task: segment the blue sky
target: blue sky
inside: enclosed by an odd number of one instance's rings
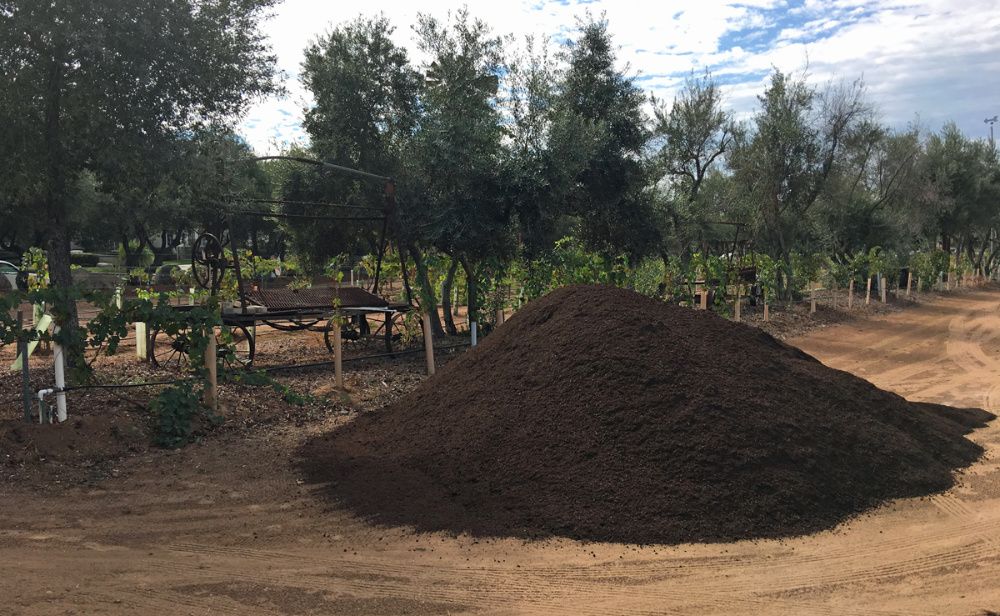
[[[688,75],[708,69],[725,88],[727,104],[740,118],[751,115],[772,67],[805,76],[819,88],[833,81],[864,78],[870,99],[886,123],[900,129],[915,121],[926,129],[937,130],[946,120],[954,120],[969,136],[982,137],[989,133],[983,119],[1000,113],[1000,0],[705,0],[654,3],[619,0],[467,1],[470,13],[490,23],[497,34],[549,36],[558,41],[572,31],[576,17],[588,10],[597,15],[606,14],[623,65],[649,93],[670,100]],[[255,103],[237,128],[259,152],[272,152],[286,143],[306,140],[301,128],[302,110],[310,104],[309,94],[297,81],[305,44],[338,23],[366,14],[385,13],[396,27],[396,41],[411,50],[411,58],[419,65],[411,28],[418,10],[441,16],[463,4],[458,2],[370,0],[364,3],[285,0],[265,26],[286,78],[289,96]]]

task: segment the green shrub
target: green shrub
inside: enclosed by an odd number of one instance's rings
[[[161,447],[176,448],[191,442],[196,432],[198,420],[204,421],[207,425],[217,425],[223,421],[221,417],[208,409],[201,404],[201,389],[191,381],[185,381],[170,386],[153,399],[150,406],[156,417],[156,430],[153,441]]]
[[[148,246],[143,245],[136,266],[143,268],[151,266],[155,259],[155,256]],[[123,244],[119,243],[117,251],[118,261],[120,265],[126,265],[126,252]],[[139,250],[139,243],[135,241],[128,241],[129,252],[134,253]]]

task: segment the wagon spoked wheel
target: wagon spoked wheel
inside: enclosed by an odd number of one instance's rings
[[[147,355],[150,362],[154,367],[179,372],[183,371],[190,365],[190,350],[191,344],[188,332],[183,330],[172,333],[158,329],[152,330],[147,345]]]
[[[227,265],[222,241],[211,233],[205,233],[198,237],[192,249],[192,274],[197,284],[202,288],[213,292],[218,290]]]
[[[245,325],[235,325],[223,326],[223,331],[217,334],[217,340],[218,356],[226,370],[235,370],[251,367],[255,354],[255,338]]]
[[[180,330],[173,334],[156,328],[150,336],[147,351],[148,358],[154,367],[180,372],[184,371],[190,367],[190,352],[192,344],[188,330]],[[242,325],[224,326],[224,330],[216,333],[217,355],[225,369],[241,369],[251,366],[255,355],[255,341],[248,328]]]
[[[343,348],[348,349],[369,351],[373,346],[373,337],[366,318],[362,315],[349,318],[346,322],[340,325]],[[331,319],[324,330],[324,341],[329,352],[334,353],[333,336],[334,320]]]

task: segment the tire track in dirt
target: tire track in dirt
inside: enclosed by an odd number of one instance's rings
[[[559,576],[547,583],[537,579],[525,579],[531,572],[519,572],[516,576],[510,571],[500,571],[493,569],[484,578],[490,583],[476,588],[477,603],[480,608],[501,608],[510,605],[512,599],[523,606],[549,613],[600,614],[640,614],[685,613],[684,609],[671,609],[666,611],[661,607],[646,609],[634,606],[620,607],[628,604],[630,592],[612,584],[597,589],[591,584],[584,585],[568,584],[566,578]],[[702,584],[699,589],[685,588],[672,589],[663,587],[647,588],[641,597],[644,603],[652,602],[663,606],[663,602],[682,603],[695,599],[737,611],[744,610],[748,605],[767,606],[783,605],[789,609],[789,613],[803,613],[799,610],[813,604],[779,597],[759,597],[749,593],[736,597],[730,592],[721,594]],[[450,575],[431,583],[402,585],[360,581],[353,577],[346,579],[338,578],[337,591],[366,594],[409,596],[446,603],[459,603],[470,593],[467,585],[446,589]],[[199,578],[201,583],[241,581],[255,583],[269,582],[296,585],[306,578],[318,575],[302,570],[279,573],[271,569],[264,574],[227,572],[208,569]],[[871,614],[900,614],[894,611],[872,610],[867,608],[855,610],[839,607],[809,611],[816,614],[866,615]],[[566,605],[567,600],[582,593],[596,594],[597,601],[586,607]],[[182,573],[188,571],[179,564],[171,563],[163,566]],[[518,597],[512,598],[511,591]]]
[[[982,531],[1000,531],[1000,519],[964,523],[934,532],[872,544],[870,550],[836,550],[819,555],[786,559],[776,562],[763,558],[710,559],[706,562],[674,561],[665,562],[653,560],[616,566],[613,573],[618,577],[667,578],[690,593],[693,587],[706,587],[705,581],[696,577],[701,573],[756,569],[761,576],[779,577],[784,581],[777,589],[791,590],[828,585],[838,585],[910,575],[939,568],[973,563],[983,558]],[[347,569],[371,575],[412,575],[415,570],[432,570],[449,576],[490,577],[505,575],[509,570],[498,567],[486,567],[473,569],[442,566],[433,563],[402,566],[368,562],[361,565],[350,559],[304,557],[299,555],[228,548],[174,545],[171,549],[188,552],[243,556],[268,561],[291,561],[335,569]],[[546,578],[552,590],[569,583],[585,587],[593,585],[609,575],[606,563],[592,566],[529,568],[521,572],[538,577],[532,587],[538,590],[538,582]],[[921,546],[930,553],[877,566],[850,567],[850,563],[866,563],[865,556],[899,551],[905,553]],[[934,551],[930,544],[937,542],[952,542],[957,539],[972,540],[971,544],[958,548]],[[728,583],[718,585],[720,590],[750,592],[758,588],[756,581],[749,581],[741,587]],[[804,564],[821,565],[821,569],[835,572],[820,576],[799,573]]]

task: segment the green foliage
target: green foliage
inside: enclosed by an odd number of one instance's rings
[[[757,272],[757,281],[760,285],[766,297],[772,300],[777,297],[780,262],[766,254],[759,253],[754,255]]]
[[[728,284],[734,277],[731,269],[729,260],[716,255],[705,255],[701,253],[696,253],[691,256],[690,266],[687,274],[688,284],[692,287],[697,279],[703,281],[703,288],[707,291],[713,291],[713,309],[724,314],[728,314],[729,308],[726,298]]]
[[[938,276],[948,271],[949,265],[949,254],[940,250],[925,252],[920,252],[912,254],[909,259],[909,264],[915,276],[923,286],[929,287],[936,283]]]
[[[150,267],[155,260],[155,256],[151,249],[146,245],[134,240],[130,240],[127,247],[122,243],[118,243],[117,256],[119,265],[124,266],[130,265],[144,269]]]
[[[575,284],[622,284],[627,278],[627,258],[623,255],[608,257],[586,249],[582,241],[575,237],[564,237],[557,241],[551,251],[542,257],[531,262],[527,268],[527,276],[524,283],[527,297],[538,297],[558,287]]]
[[[40,248],[32,247],[27,250],[22,256],[21,263],[21,269],[27,272],[28,291],[35,291],[48,288],[50,283],[48,259],[45,251]]]
[[[226,376],[231,382],[252,387],[270,387],[272,390],[281,395],[283,400],[288,403],[297,406],[302,406],[315,400],[313,396],[297,392],[292,388],[276,380],[266,372],[259,370],[248,370],[234,373],[226,373]]]
[[[869,267],[868,257],[868,253],[860,251],[852,255],[849,255],[841,261],[830,259],[828,269],[828,277],[832,283],[841,288],[845,288],[849,286],[852,279],[856,285],[863,284],[866,280]]]
[[[663,259],[649,257],[644,259],[630,272],[628,286],[637,292],[650,297],[660,297],[665,290],[665,281],[667,274],[667,269],[662,260]],[[661,290],[661,285],[664,285],[664,290]]]
[[[214,426],[222,423],[223,418],[200,403],[203,393],[201,385],[193,381],[183,381],[168,387],[150,402],[150,409],[155,415],[156,423],[154,442],[161,447],[172,448],[180,447],[192,441],[195,436],[200,421],[203,425]]]
[[[556,108],[574,123],[593,126],[594,138],[585,165],[575,177],[575,184],[567,196],[567,211],[579,218],[580,236],[590,248],[608,254],[623,252],[634,258],[647,254],[658,240],[656,227],[648,223],[652,218],[652,203],[644,189],[647,181],[646,170],[641,161],[649,135],[644,107],[647,101],[642,89],[617,67],[616,49],[606,19],[593,19],[589,14],[579,25],[578,37],[567,45],[568,64],[561,85]]]
[[[800,293],[809,285],[821,279],[821,273],[828,264],[828,260],[826,256],[818,253],[808,254],[804,254],[794,251],[791,255],[791,260],[792,280],[794,284],[793,291]]]

